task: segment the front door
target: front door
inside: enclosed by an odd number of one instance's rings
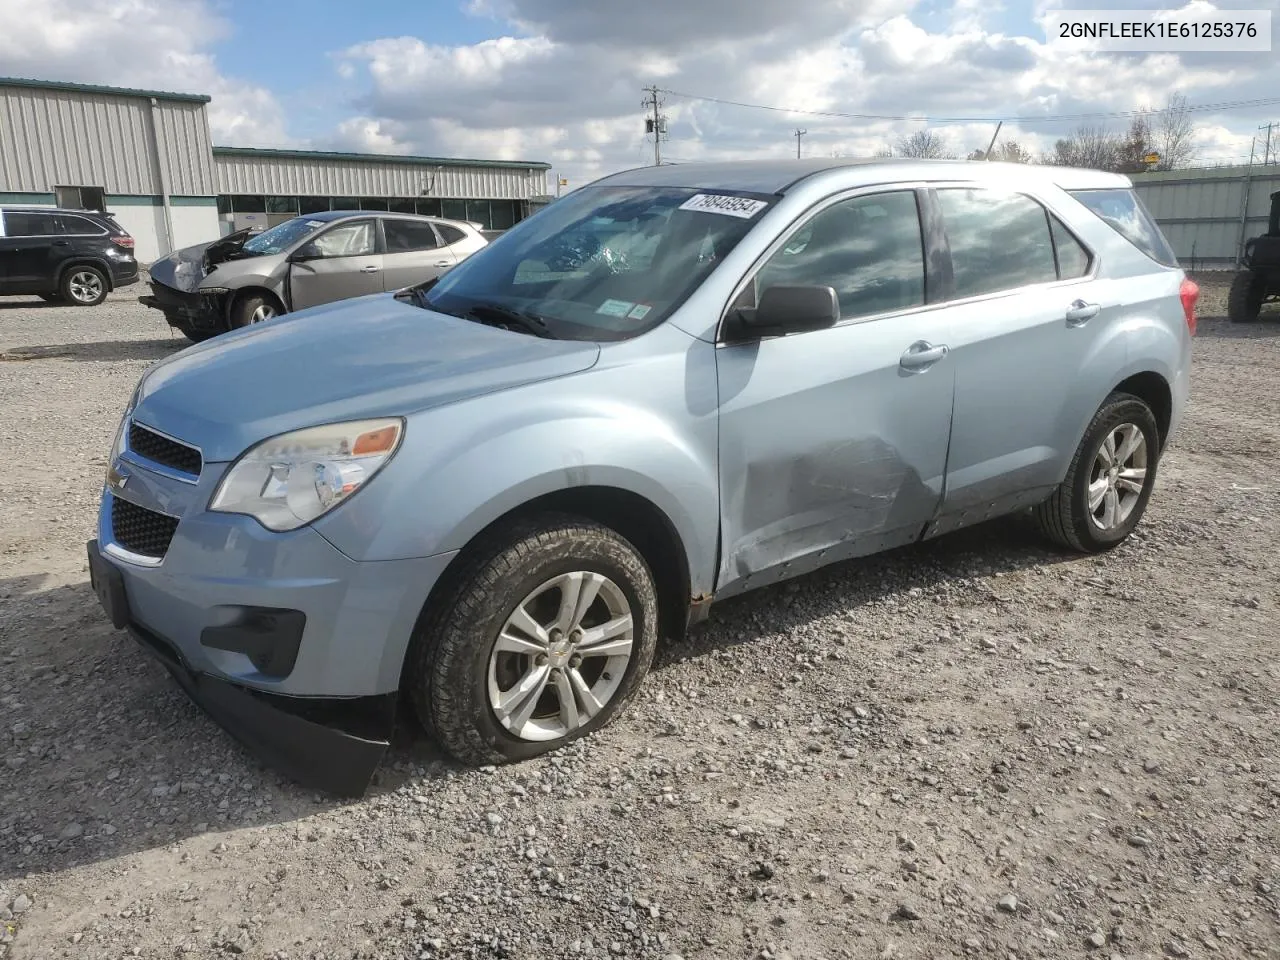
[[[0,234],[0,290],[10,293],[29,293],[41,290],[52,290],[56,283],[56,272],[53,254],[57,242],[54,215],[41,211],[10,211],[3,213],[4,224]],[[61,241],[61,246],[66,247],[66,241]]]
[[[289,263],[290,308],[295,311],[332,301],[380,292],[384,290],[382,274],[384,262],[375,218],[344,220],[327,229],[297,251],[306,258]]]
[[[429,221],[388,217],[383,219],[385,243],[384,276],[384,290],[396,290],[437,277],[456,263],[453,254],[441,244],[434,227]]]
[[[1027,194],[973,186],[939,186],[936,194],[953,266],[954,293],[947,311],[952,324],[952,358],[956,378],[955,405],[944,503],[931,534],[944,532],[1042,500],[1060,481],[1099,399],[1077,386],[1088,381],[1089,356],[1107,327],[1121,319],[1115,305],[1092,278],[1092,255],[1053,213]]]
[[[749,342],[720,344],[718,351],[722,549],[718,588],[721,595],[802,572],[838,559],[868,553],[917,539],[939,505],[945,473],[955,371],[946,350],[950,335],[944,312],[927,306],[925,261],[916,190],[900,189],[854,196],[827,205],[783,239],[734,304],[750,306],[772,284],[828,284],[838,292],[842,318],[835,327]]]

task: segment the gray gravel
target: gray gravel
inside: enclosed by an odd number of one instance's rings
[[[476,771],[446,763],[415,731],[405,730],[367,799],[341,804],[299,790],[249,759],[98,613],[84,563],[112,428],[141,370],[185,345],[125,290],[93,310],[0,300],[0,434],[7,455],[0,526],[0,957],[601,958],[1280,957],[1280,738],[1276,550],[1280,535],[1280,322],[1234,328],[1221,320],[1224,287],[1206,281],[1191,408],[1138,535],[1108,556],[1083,559],[1050,551],[1016,518],[828,571],[722,605],[688,642],[664,650],[632,712],[586,743],[523,765]]]

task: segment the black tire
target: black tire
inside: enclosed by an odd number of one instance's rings
[[[1038,526],[1045,535],[1058,544],[1080,552],[1095,553],[1111,549],[1127,538],[1143,516],[1156,480],[1160,450],[1159,430],[1153,413],[1145,402],[1130,394],[1115,392],[1108,396],[1087,428],[1061,484],[1051,497],[1036,507],[1034,513]],[[1099,451],[1107,437],[1126,424],[1132,424],[1141,431],[1146,453],[1144,484],[1127,517],[1120,523],[1106,530],[1096,521],[1089,508],[1089,489]]]
[[[217,335],[221,331],[202,329],[193,327],[189,324],[183,323],[172,324],[177,329],[188,339],[194,343],[198,343],[203,342]]]
[[[96,267],[85,264],[77,264],[65,269],[59,287],[58,296],[69,304],[77,306],[97,306],[107,297],[109,290],[109,282],[103,271]]]
[[[1258,321],[1266,288],[1266,279],[1250,270],[1238,272],[1232,282],[1228,296],[1228,317],[1232,323],[1246,323]]]
[[[239,329],[270,318],[260,316],[262,312],[269,311],[272,317],[277,316],[285,312],[277,299],[268,293],[249,293],[237,297],[231,308],[229,320],[231,329]]]
[[[521,761],[557,749],[608,724],[632,700],[652,662],[658,630],[658,602],[652,574],[640,554],[629,542],[607,527],[570,516],[549,514],[515,524],[472,549],[423,620],[406,662],[405,685],[419,718],[429,734],[455,759],[473,766]],[[489,658],[508,617],[525,598],[556,576],[580,570],[602,574],[618,586],[629,607],[634,631],[630,659],[611,699],[586,723],[558,739],[535,741],[518,737],[502,726],[489,703]]]

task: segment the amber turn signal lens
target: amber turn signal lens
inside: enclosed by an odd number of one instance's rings
[[[395,445],[400,429],[396,424],[361,434],[356,439],[351,452],[357,456],[385,453],[391,450]]]

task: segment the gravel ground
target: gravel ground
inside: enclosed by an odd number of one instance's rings
[[[632,712],[584,744],[525,764],[475,772],[448,762],[408,730],[363,801],[342,804],[302,791],[256,764],[186,700],[160,668],[105,623],[88,586],[82,543],[90,536],[111,430],[141,370],[184,346],[125,289],[94,311],[0,300],[0,434],[9,457],[0,509],[0,950],[9,957],[552,958],[1280,957],[1280,739],[1276,548],[1280,540],[1280,322],[1235,328],[1223,321],[1225,286],[1205,278],[1191,409],[1162,470],[1147,519],[1128,543],[1103,558],[1068,557],[1045,548],[1019,519],[1002,521],[724,603],[687,642],[664,649]]]

